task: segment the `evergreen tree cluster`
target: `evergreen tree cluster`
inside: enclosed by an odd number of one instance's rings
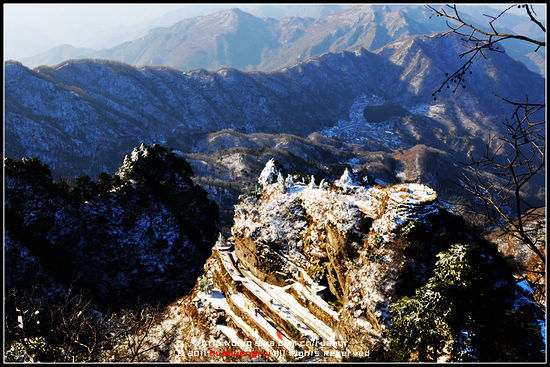
[[[68,284],[75,279],[79,285],[91,291],[99,302],[133,302],[138,298],[142,301],[163,299],[167,301],[182,295],[191,288],[217,236],[218,209],[215,203],[208,200],[206,192],[191,182],[192,170],[188,163],[169,149],[159,145],[141,145],[132,152],[134,159],[128,157],[116,174],[101,173],[96,181],[85,175],[74,179],[53,180],[48,166],[35,158],[18,160],[5,158],[6,186],[6,217],[7,247],[27,250],[61,283]],[[22,273],[14,271],[7,279],[7,287],[31,286],[18,284],[23,277]],[[7,257],[6,262],[7,274],[18,261]],[[18,251],[9,251],[17,257]]]
[[[487,243],[480,244],[456,243],[446,250],[439,253],[433,274],[424,285],[416,289],[414,295],[403,297],[391,305],[394,316],[389,328],[390,348],[385,358],[395,360],[436,361],[440,358],[451,361],[544,361],[544,346],[536,317],[544,317],[536,308],[532,302],[518,302],[522,297],[521,290],[516,284],[513,277],[514,269],[512,263],[502,256],[495,247]]]

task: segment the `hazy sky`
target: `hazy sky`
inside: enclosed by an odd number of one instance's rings
[[[226,8],[237,7],[238,3],[232,4],[197,4],[193,5],[173,4],[4,4],[4,54],[6,59],[31,56],[61,44],[70,44],[77,47],[85,47],[94,48],[111,47],[122,42],[140,37],[150,28],[153,21],[170,12],[180,10],[179,14],[191,16],[203,15]],[[251,8],[252,4],[241,4],[245,8]],[[272,4],[279,7],[286,4]],[[181,9],[187,9],[182,13]],[[166,26],[172,24],[160,24]]]
[[[4,47],[6,56],[11,57],[30,56],[60,44],[70,44],[76,46],[97,48],[101,47],[103,38],[108,38],[109,33],[120,38],[125,28],[133,31],[141,29],[140,25],[145,25],[155,19],[171,11],[184,8],[183,4],[19,4],[4,4]],[[232,5],[228,4],[223,7],[229,7]]]
[[[4,51],[6,58],[17,58],[34,55],[61,44],[70,44],[77,47],[86,47],[93,48],[112,47],[122,42],[140,37],[152,26],[168,26],[186,17],[210,14],[221,10],[239,6],[245,8],[249,11],[266,4],[249,4],[230,3],[226,4],[4,4]],[[168,17],[160,17],[177,10],[180,18]],[[279,8],[285,4],[273,4]],[[158,22],[151,25],[154,20]]]
[[[49,29],[55,32],[72,27],[79,27],[91,25],[107,26],[118,25],[130,25],[151,19],[162,15],[171,10],[181,8],[181,5],[175,4],[158,5],[154,4],[140,4],[134,5],[116,4],[9,4],[4,4],[4,20],[9,24],[28,24],[40,29]],[[99,22],[104,24],[95,24]]]

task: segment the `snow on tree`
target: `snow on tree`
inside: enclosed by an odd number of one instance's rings
[[[340,179],[335,181],[334,185],[344,189],[350,189],[358,186],[354,179],[347,168],[346,168]]]
[[[279,163],[272,157],[266,164],[259,177],[258,182],[262,187],[264,187],[270,184],[277,182],[278,175],[283,171]]]

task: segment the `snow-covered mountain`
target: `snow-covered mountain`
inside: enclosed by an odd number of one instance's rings
[[[291,152],[295,161],[319,163],[299,164],[301,170],[333,175],[342,174],[325,168],[336,163],[332,157],[344,157],[344,163],[353,157],[346,152],[357,150],[332,141],[328,151],[315,142],[302,139],[314,132],[360,146],[360,166],[377,155],[364,152],[384,152],[392,154],[393,164],[378,163],[382,180],[424,181],[440,188],[447,199],[449,173],[458,173],[457,162],[469,161],[466,152],[484,149],[486,133],[502,129],[502,122],[512,113],[510,106],[494,97],[493,92],[505,97],[521,95],[544,96],[544,79],[502,53],[472,66],[472,74],[466,77],[466,87],[455,93],[446,88],[434,98],[432,94],[440,85],[445,73],[456,69],[461,61],[455,56],[461,45],[454,38],[434,39],[415,35],[389,44],[373,53],[362,49],[324,54],[274,72],[243,72],[233,69],[222,69],[216,72],[201,70],[182,72],[170,68],[148,67],[137,68],[117,62],[91,60],[69,61],[58,66],[29,69],[18,63],[6,62],[6,153],[8,157],[36,156],[48,163],[55,175],[97,175],[100,171],[113,172],[128,150],[142,142],[166,144],[186,153],[197,173],[197,180],[206,185],[230,217],[232,204],[240,192],[250,188],[254,177],[273,153],[279,159]],[[539,196],[544,179],[526,190],[530,195]],[[241,133],[270,133],[271,137],[258,139]],[[225,129],[239,132],[207,135]],[[281,133],[299,135],[294,137],[276,136]],[[428,168],[434,165],[442,169],[436,172]],[[345,151],[331,156],[335,149]]]
[[[66,62],[54,68],[44,67],[29,69],[18,63],[8,61],[5,66],[6,82],[5,99],[6,154],[11,157],[39,156],[58,174],[96,174],[100,171],[112,171],[128,149],[142,142],[163,142],[186,152],[200,134],[229,129],[244,132],[289,133],[303,135],[322,130],[328,135],[378,148],[406,148],[420,143],[438,148],[464,150],[464,139],[472,140],[491,130],[497,130],[509,107],[494,97],[493,92],[503,96],[527,95],[544,96],[544,79],[509,58],[500,54],[472,67],[473,74],[467,78],[466,88],[455,94],[442,92],[435,101],[432,93],[437,89],[445,73],[458,67],[456,51],[460,46],[456,39],[432,39],[421,36],[414,36],[388,45],[372,53],[364,49],[325,54],[271,73],[247,72],[226,68],[213,73],[202,69],[190,72],[180,72],[169,68],[147,67],[137,68],[116,62],[84,60]],[[366,106],[386,106],[389,114],[381,121],[365,116]]]

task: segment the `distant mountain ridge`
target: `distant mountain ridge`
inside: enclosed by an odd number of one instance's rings
[[[210,15],[184,19],[168,27],[159,27],[152,29],[144,36],[108,49],[96,50],[70,49],[66,47],[62,51],[58,47],[34,57],[20,59],[22,63],[32,67],[40,65],[55,65],[67,59],[82,58],[96,58],[120,61],[138,66],[149,65],[168,66],[185,71],[201,68],[216,70],[223,67],[232,67],[242,70],[257,70],[272,71],[326,52],[333,52],[361,47],[373,51],[391,42],[411,35],[426,34],[448,30],[444,22],[429,18],[431,12],[420,6],[359,5],[319,18],[290,17],[279,19],[256,17],[237,8],[221,11]],[[513,57],[523,62],[532,70],[543,73],[544,65],[539,59],[545,57],[543,50],[541,55],[533,54],[531,50],[514,44],[510,49]]]
[[[200,68],[215,70],[224,67],[233,67],[244,70],[275,70],[284,66],[288,66],[312,56],[326,52],[361,47],[371,50],[378,48],[402,36],[418,34],[425,34],[444,29],[442,24],[421,22],[416,19],[428,18],[429,14],[424,8],[398,9],[383,6],[361,5],[317,19],[311,18],[290,17],[277,20],[272,18],[258,18],[237,8],[223,11],[209,15],[185,19],[169,27],[154,28],[145,36],[130,42],[126,42],[112,48],[93,52],[87,57],[115,60],[135,65],[158,65],[169,66],[182,70],[189,70]],[[55,49],[37,56],[20,60],[26,65],[35,66],[46,64],[53,65],[70,58],[79,58],[84,57],[79,50],[75,50],[74,54],[61,57]]]
[[[23,58],[21,59],[23,63],[32,67],[40,65],[54,65],[59,63],[64,60],[86,58],[90,57],[98,51],[91,48],[83,48],[75,47],[69,44],[64,44],[52,48],[46,51],[31,57]]]
[[[269,154],[279,157],[300,157],[296,163],[316,174],[325,175],[333,161],[325,159],[313,165],[306,162],[313,157],[322,157],[323,147],[307,142],[296,152],[292,145],[299,140],[278,135],[282,133],[305,137],[318,131],[328,137],[360,145],[364,151],[392,153],[396,156],[371,173],[383,179],[431,182],[444,194],[445,189],[439,186],[448,180],[447,174],[458,170],[447,162],[466,162],[468,151],[474,154],[485,149],[486,133],[503,129],[502,121],[511,114],[510,106],[494,97],[493,92],[503,96],[527,95],[544,99],[544,79],[504,54],[490,55],[483,63],[475,64],[464,88],[454,95],[447,88],[434,98],[431,94],[439,87],[445,72],[458,67],[457,51],[462,47],[456,38],[435,39],[422,36],[414,36],[388,44],[374,53],[363,49],[324,54],[274,72],[243,72],[228,67],[212,73],[202,69],[186,72],[164,67],[135,67],[114,61],[82,60],[64,62],[56,67],[42,67],[31,70],[16,62],[6,62],[5,138],[6,156],[15,158],[36,156],[50,165],[54,175],[74,176],[84,173],[95,176],[101,171],[112,172],[128,150],[141,143],[159,143],[171,146],[185,153],[212,195],[225,204],[248,186],[247,177],[252,177]],[[274,134],[268,143],[252,144],[256,137],[218,139],[209,134],[226,129],[245,134],[258,133]],[[525,190],[540,199],[543,180]],[[387,111],[385,117],[371,115],[376,109]],[[355,158],[347,154],[336,153],[346,161]],[[365,165],[362,152],[356,165]],[[242,140],[250,149],[240,152]],[[444,171],[442,175],[431,170],[435,166]],[[373,154],[366,160],[374,162],[379,155]],[[227,180],[239,179],[227,188]],[[223,210],[231,208],[221,204]]]

